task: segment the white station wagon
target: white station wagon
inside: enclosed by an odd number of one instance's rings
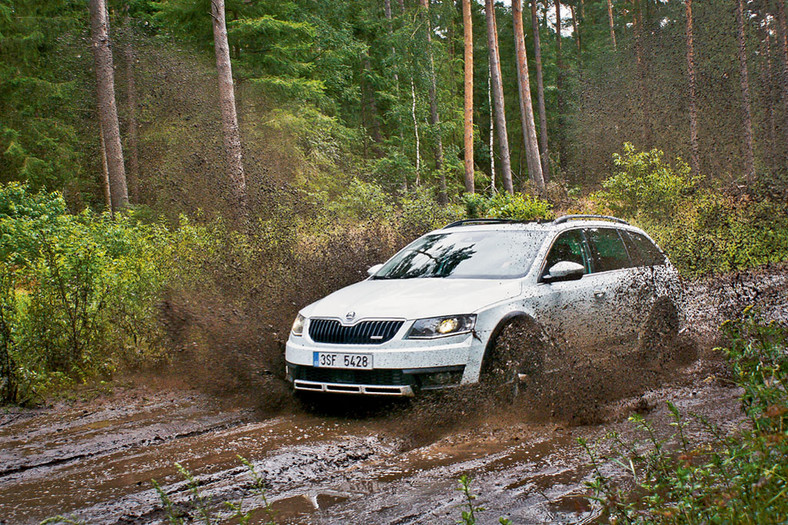
[[[521,222],[493,219],[472,219],[459,221],[418,238],[385,263],[368,269],[370,278],[339,290],[299,311],[286,345],[286,374],[296,391],[378,395],[411,396],[419,392],[478,382],[488,372],[505,367],[519,379],[538,372],[557,355],[566,356],[569,349],[591,360],[633,349],[648,352],[653,340],[665,341],[678,333],[679,315],[674,301],[679,277],[662,252],[642,230],[614,217],[570,215],[548,222]],[[512,345],[499,345],[503,334],[514,325],[528,328],[519,332],[524,339],[513,356]]]

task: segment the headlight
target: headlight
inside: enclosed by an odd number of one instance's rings
[[[303,330],[305,321],[305,317],[300,314],[299,313],[293,323],[291,331],[293,335],[297,336],[301,336],[303,334]]]
[[[458,315],[454,316],[450,316],[420,319],[416,321],[408,333],[407,337],[413,339],[428,339],[465,333],[472,331],[475,325],[476,315]]]

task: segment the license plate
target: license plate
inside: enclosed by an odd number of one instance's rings
[[[372,354],[356,354],[328,352],[313,352],[313,367],[330,368],[357,369],[362,369],[369,370],[373,368],[372,363]]]

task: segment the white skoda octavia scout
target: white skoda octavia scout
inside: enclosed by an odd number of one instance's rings
[[[573,215],[546,222],[520,222],[492,219],[466,219],[429,233],[412,242],[384,264],[369,268],[369,279],[344,288],[302,309],[294,322],[286,347],[286,376],[297,391],[377,395],[411,396],[420,392],[471,383],[503,371],[519,381],[561,361],[580,358],[593,361],[628,351],[651,352],[679,332],[679,313],[677,307],[678,275],[662,252],[643,231],[613,217]],[[512,332],[518,326],[519,344],[502,344],[503,334]]]

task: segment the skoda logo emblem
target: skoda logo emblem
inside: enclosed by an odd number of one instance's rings
[[[351,311],[346,314],[345,319],[349,322],[353,320],[355,318],[356,314],[354,311]]]

